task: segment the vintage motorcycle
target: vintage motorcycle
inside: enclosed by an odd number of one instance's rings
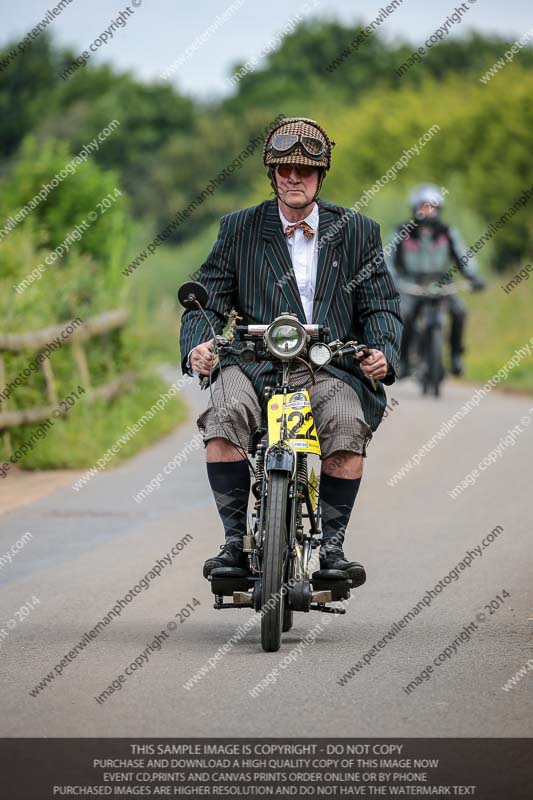
[[[328,332],[324,326],[302,323],[291,313],[282,314],[267,325],[237,325],[234,318],[229,336],[217,336],[203,308],[208,300],[207,292],[200,282],[188,281],[179,288],[178,299],[185,308],[200,310],[211,327],[215,351],[221,357],[228,354],[246,363],[267,360],[277,363],[279,370],[277,384],[267,388],[267,412],[261,426],[243,447],[250,458],[254,458],[252,490],[255,505],[250,513],[243,548],[250,569],[227,567],[213,569],[209,577],[215,600],[214,609],[252,608],[261,613],[261,644],[264,651],[279,651],[282,633],[291,630],[294,612],[315,611],[338,614],[346,613],[345,609],[327,604],[350,598],[350,589],[356,588],[345,572],[334,570],[319,570],[309,575],[312,552],[321,544],[320,513],[317,477],[313,469],[308,474],[308,454],[321,454],[308,390],[295,387],[290,382],[291,365],[306,356],[311,379],[319,369],[341,355],[365,356],[369,348],[354,341],[325,341]],[[200,379],[204,387],[210,386],[209,377]],[[223,369],[219,377],[223,388]],[[233,602],[223,602],[229,595]]]

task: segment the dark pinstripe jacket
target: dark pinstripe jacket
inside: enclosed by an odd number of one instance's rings
[[[402,328],[397,291],[384,261],[379,226],[376,222],[352,210],[319,201],[319,250],[312,322],[328,325],[331,339],[355,339],[383,352],[392,371],[382,383],[394,383],[398,362]],[[198,274],[198,280],[206,287],[209,297],[205,310],[217,334],[221,333],[228,320],[223,314],[234,307],[243,318],[239,324],[266,324],[285,311],[296,314],[301,323],[306,322],[290,257],[279,216],[277,198],[222,217],[217,240]],[[324,368],[353,387],[360,397],[366,421],[374,431],[381,421],[386,401],[384,389],[379,381],[375,392],[353,358],[345,356]],[[187,372],[186,363],[187,355],[193,347],[213,338],[206,322],[197,309],[183,312],[180,335],[183,372]],[[228,356],[222,359],[221,366],[237,362],[251,381],[264,408],[264,389],[275,377],[277,369],[271,362],[243,364]]]

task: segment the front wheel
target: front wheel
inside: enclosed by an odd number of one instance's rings
[[[279,650],[281,643],[281,633],[287,618],[284,612],[283,570],[287,546],[287,507],[289,476],[287,472],[272,471],[269,476],[268,493],[265,504],[265,531],[263,555],[261,606],[261,644],[264,651],[273,652]]]
[[[428,362],[429,384],[434,396],[438,397],[440,394],[440,386],[444,376],[444,372],[442,350],[442,329],[436,325],[431,330],[428,352]]]
[[[294,612],[289,609],[288,605],[284,602],[282,632],[288,632],[292,629],[293,623],[293,616]]]

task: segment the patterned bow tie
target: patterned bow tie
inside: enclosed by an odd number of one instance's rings
[[[286,227],[284,232],[286,237],[289,238],[294,235],[295,229],[301,228],[304,236],[306,240],[310,239],[315,235],[315,231],[309,224],[304,221],[301,221],[297,223]]]

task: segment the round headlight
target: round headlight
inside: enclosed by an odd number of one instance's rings
[[[326,344],[321,342],[315,342],[309,349],[309,357],[312,363],[316,366],[322,366],[330,361],[332,354],[330,347]]]
[[[291,359],[298,355],[304,349],[307,339],[307,335],[303,327],[296,318],[288,315],[276,319],[265,331],[265,343],[270,352],[278,358],[282,359]]]

